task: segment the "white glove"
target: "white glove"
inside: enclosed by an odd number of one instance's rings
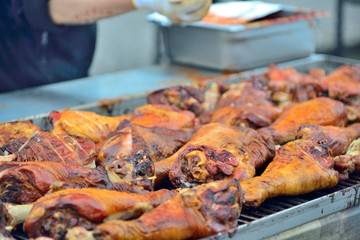
[[[132,0],[133,5],[137,8],[143,9],[147,9],[155,11],[160,13],[168,17],[171,21],[175,23],[188,22],[198,21],[202,19],[207,13],[212,2],[212,0]]]

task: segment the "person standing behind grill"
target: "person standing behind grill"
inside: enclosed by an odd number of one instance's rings
[[[137,9],[147,9],[161,13],[169,18],[175,23],[197,21],[204,17],[211,4],[211,0],[0,0],[0,92],[4,92],[24,88],[73,79],[87,76],[95,48],[96,32],[95,22],[100,19],[124,13]]]

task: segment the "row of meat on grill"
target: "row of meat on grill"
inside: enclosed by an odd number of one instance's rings
[[[0,124],[0,155],[1,233],[3,238],[12,239],[11,231],[19,224],[23,224],[24,233],[30,238],[49,237],[55,239],[193,239],[206,237],[222,232],[233,232],[236,228],[242,207],[257,208],[268,198],[284,195],[301,195],[315,190],[334,187],[352,173],[360,170],[360,122],[360,67],[345,65],[328,74],[319,69],[313,69],[308,73],[300,73],[291,68],[281,69],[273,65],[263,74],[235,84],[196,82],[191,86],[176,86],[150,93],[147,98],[148,104],[137,108],[130,114],[118,116],[104,116],[91,112],[65,110],[52,112],[48,117],[53,127],[47,132],[29,122],[10,122]]]

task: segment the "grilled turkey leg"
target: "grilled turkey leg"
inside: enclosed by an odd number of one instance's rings
[[[95,239],[125,239],[129,240],[142,239],[194,239],[203,238],[220,232],[236,230],[237,220],[240,215],[241,209],[241,190],[237,180],[233,179],[227,179],[220,181],[214,182],[198,186],[191,189],[186,189],[180,190],[180,194],[156,208],[144,214],[140,218],[129,221],[111,221],[97,226],[92,233],[87,232],[83,229],[79,228],[72,229],[67,235],[68,240],[78,239],[82,236],[92,237]]]
[[[244,201],[245,205],[254,208],[259,207],[262,202],[269,198],[284,195],[299,195],[311,192],[315,190],[334,187],[339,182],[339,176],[338,172],[332,169],[333,163],[326,143],[318,143],[308,139],[302,139],[290,142],[282,146],[278,151],[273,159],[263,173],[259,176],[240,183],[244,193]]]
[[[172,165],[169,175],[170,179],[174,186],[179,187],[187,187],[222,179],[226,177],[233,177],[241,181],[255,176],[255,169],[273,157],[274,151],[274,147],[271,137],[265,132],[260,133],[252,129],[247,128],[237,129],[233,127],[229,127],[216,123],[211,123],[201,127],[191,140],[178,151],[164,162],[155,163],[155,169],[157,177],[161,178],[166,171],[165,164]]]
[[[24,224],[25,233],[30,237],[48,236],[57,239],[63,239],[66,233],[67,229],[77,226],[81,226],[87,229],[91,229],[96,225],[106,220],[115,219],[130,219],[138,216],[145,212],[150,210],[176,195],[176,191],[162,190],[145,194],[128,193],[99,189],[85,188],[83,189],[68,189],[47,195],[39,199],[34,205],[29,215]]]

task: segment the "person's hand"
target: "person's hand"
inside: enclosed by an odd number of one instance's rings
[[[158,12],[168,17],[171,21],[175,23],[188,22],[192,22],[201,20],[207,13],[212,2],[212,0],[132,0],[133,5],[137,8],[148,9]]]

